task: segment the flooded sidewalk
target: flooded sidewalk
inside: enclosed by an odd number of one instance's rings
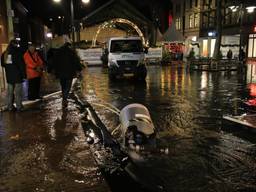
[[[60,90],[60,86],[58,81],[55,77],[54,75],[49,74],[46,72],[44,72],[42,77],[41,82],[40,95],[43,96],[53,93],[54,93]],[[1,87],[0,94],[0,108],[4,108],[4,107],[7,103],[7,83],[6,85]],[[27,97],[28,93],[28,82],[27,80],[23,82],[23,102],[26,106],[26,103],[32,103],[30,102],[29,102]]]
[[[74,103],[71,100],[67,108],[63,108],[61,104],[62,100],[58,94],[48,99],[38,103],[22,113],[8,112],[4,112],[0,113],[0,192],[15,192],[45,191],[54,192],[65,191],[69,192],[73,191],[77,192],[81,191],[85,192],[89,191],[102,192],[106,192],[110,191],[98,168],[95,163],[90,150],[85,141],[84,133],[80,124],[79,114]]]

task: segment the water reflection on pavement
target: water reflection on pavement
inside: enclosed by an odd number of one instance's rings
[[[7,192],[22,191],[26,192],[33,191],[107,191],[109,189],[104,189],[105,183],[100,173],[91,156],[90,151],[84,141],[84,134],[79,123],[79,115],[74,104],[70,103],[68,108],[61,108],[61,100],[58,95],[36,106],[22,113],[6,112],[2,113],[0,119],[0,191]]]
[[[121,79],[115,82],[109,82],[106,69],[96,68],[90,68],[85,77],[82,84],[84,95],[92,105],[95,103],[94,107],[105,124],[111,129],[117,128],[118,122],[118,116],[114,114],[105,108],[98,105],[112,105],[120,109],[126,105],[132,103],[141,103],[149,108],[154,123],[158,133],[158,146],[168,146],[170,150],[170,154],[164,158],[153,158],[139,168],[138,175],[147,175],[147,180],[149,184],[155,183],[166,191],[256,191],[256,136],[237,127],[230,128],[221,124],[221,118],[223,114],[233,114],[235,115],[247,112],[243,105],[243,101],[247,96],[248,91],[246,85],[236,72],[226,73],[189,72],[182,68],[172,67],[166,67],[150,66],[149,72],[146,82],[135,82],[129,78]]]

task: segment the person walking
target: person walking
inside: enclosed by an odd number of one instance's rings
[[[14,40],[11,40],[6,50],[1,56],[1,66],[5,68],[6,78],[8,86],[7,91],[7,100],[8,104],[7,104],[9,112],[10,111],[14,111],[17,108],[18,111],[23,111],[24,108],[22,102],[22,91],[23,93],[22,87],[22,83],[23,81],[26,77],[25,69],[25,65],[23,60],[22,53],[18,45],[18,41]],[[16,104],[16,108],[14,106],[14,99]]]
[[[239,61],[245,62],[244,61],[246,57],[246,54],[244,50],[242,49],[240,49],[239,52]]]
[[[233,55],[232,50],[230,48],[229,51],[227,53],[227,59],[230,60],[232,59]]]
[[[64,45],[54,52],[53,58],[48,70],[53,72],[60,81],[61,88],[62,92],[62,102],[63,106],[67,106],[67,101],[72,84],[73,79],[77,74],[79,72],[82,70],[82,66],[79,58],[75,51],[71,49],[71,43],[66,42]]]
[[[29,44],[28,49],[25,53],[24,56],[24,60],[26,65],[26,69],[28,82],[28,99],[31,100],[40,99],[40,90],[41,78],[43,70],[43,61],[36,50],[34,45],[33,44]]]
[[[194,48],[192,48],[189,53],[188,58],[191,60],[195,59],[195,53]]]

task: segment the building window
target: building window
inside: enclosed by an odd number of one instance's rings
[[[194,26],[194,21],[193,14],[192,14],[190,15],[189,16],[189,28],[193,28]]]
[[[203,3],[204,9],[209,9],[212,5],[212,0],[203,0]]]
[[[210,11],[209,14],[209,18],[208,19],[209,23],[209,27],[213,27],[216,26],[216,19],[212,19],[215,18],[216,18],[216,12],[214,11]]]
[[[249,38],[248,51],[248,56],[249,58],[253,58],[254,57],[255,59],[256,55],[256,34],[250,34]]]
[[[190,8],[192,8],[193,4],[193,0],[190,0]]]
[[[195,0],[195,6],[198,7],[198,0]]]
[[[176,25],[176,29],[178,30],[181,30],[181,18],[177,18],[176,20],[176,24],[175,22]]]
[[[194,25],[195,27],[199,27],[199,13],[195,13],[194,16]]]
[[[176,15],[179,15],[181,12],[181,4],[176,4]]]
[[[209,20],[208,22],[209,16],[208,17],[209,13],[209,12],[206,13],[201,15],[202,19],[202,28],[208,28],[209,26]]]

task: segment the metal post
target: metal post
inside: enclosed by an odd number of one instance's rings
[[[70,0],[70,5],[71,11],[70,9],[71,13],[71,30],[72,42],[74,42],[75,38],[75,33],[74,18],[74,7],[73,0]]]
[[[239,53],[241,53],[242,47],[243,33],[243,24],[244,14],[244,10],[243,3],[241,3],[240,8],[240,34],[239,49]]]

